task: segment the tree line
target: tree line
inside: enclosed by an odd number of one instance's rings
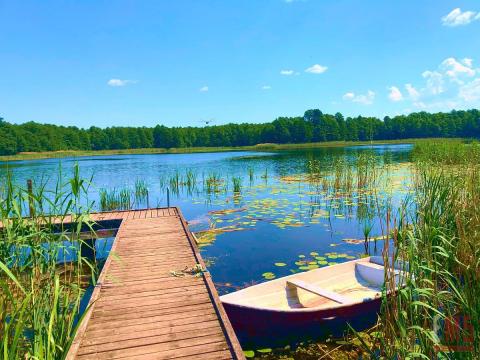
[[[269,123],[255,124],[249,123],[199,127],[169,127],[158,125],[152,128],[146,127],[108,127],[103,129],[93,126],[87,129],[70,126],[69,127],[29,122],[21,124],[11,124],[0,118],[0,155],[10,155],[22,152],[56,151],[63,150],[98,150],[148,148],[222,147],[254,145],[264,143],[300,143],[334,141],[361,141],[395,139],[439,137],[457,137],[480,138],[480,110],[454,111],[446,113],[434,113],[420,112],[381,119],[374,117],[344,117],[340,112],[333,115],[323,113],[316,108],[305,112],[303,117],[280,117]]]

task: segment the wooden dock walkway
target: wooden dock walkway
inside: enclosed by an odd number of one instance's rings
[[[178,208],[160,208],[153,209],[92,214],[95,220],[122,220],[111,250],[92,295],[89,308],[81,324],[66,359],[244,359],[244,355],[220,301],[208,271],[197,277],[190,275],[183,277],[172,276],[169,271],[195,267],[196,263],[205,268],[197,247],[183,217]]]

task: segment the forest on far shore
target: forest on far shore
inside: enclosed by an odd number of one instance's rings
[[[0,118],[0,155],[11,155],[23,152],[57,151],[64,150],[106,150],[152,148],[222,147],[245,146],[267,143],[302,143],[332,141],[361,141],[440,137],[480,138],[480,111],[475,109],[464,111],[453,111],[446,113],[434,113],[420,112],[381,119],[374,117],[344,117],[340,112],[333,115],[323,113],[317,109],[305,111],[304,116],[294,117],[280,117],[272,122],[259,124],[248,123],[219,125],[200,127],[168,127],[161,125],[153,127],[110,127],[106,128],[92,127],[86,129],[70,126],[69,127],[29,122],[21,124],[11,124]]]

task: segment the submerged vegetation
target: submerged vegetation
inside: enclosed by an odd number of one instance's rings
[[[75,333],[76,326],[81,315],[81,300],[89,283],[94,280],[97,269],[96,261],[82,256],[82,248],[90,245],[80,240],[79,234],[82,228],[91,228],[92,224],[88,216],[89,206],[82,205],[88,190],[89,182],[82,180],[76,167],[72,178],[66,181],[59,177],[53,191],[46,191],[44,184],[34,185],[31,192],[14,184],[10,176],[2,184],[0,195],[0,295],[0,352],[2,359],[59,359],[65,356]],[[78,240],[72,242],[72,237]]]

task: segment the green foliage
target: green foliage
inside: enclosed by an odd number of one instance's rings
[[[73,178],[64,182],[59,176],[54,192],[44,191],[44,184],[34,185],[31,193],[13,183],[9,175],[0,194],[0,269],[0,354],[2,359],[57,359],[64,358],[74,337],[78,321],[81,317],[80,310],[80,302],[88,285],[98,270],[95,260],[82,257],[81,247],[85,245],[78,234],[83,226],[92,229],[92,224],[88,218],[88,204],[85,208],[86,188],[87,181],[80,178],[80,174],[76,166]],[[76,261],[60,265],[56,262],[60,254],[67,252],[75,255]],[[30,205],[35,209],[33,216],[25,217]],[[78,243],[65,242],[73,238],[77,239]],[[75,226],[66,226],[71,221]]]
[[[451,137],[466,138],[480,138],[480,114],[478,110],[458,111],[431,114],[424,112],[415,113],[393,117],[386,117],[382,120],[372,117],[344,117],[339,113],[334,115],[324,114],[318,109],[306,111],[303,117],[280,117],[270,123],[258,124],[229,124],[218,126],[194,127],[177,127],[169,128],[159,124],[153,128],[113,127],[102,129],[95,127],[84,129],[27,122],[19,125],[0,120],[0,155],[11,155],[23,152],[58,151],[67,150],[109,150],[155,148],[228,147],[248,146],[273,143],[281,144],[335,141],[364,141],[413,138]]]
[[[420,161],[416,162],[414,203],[406,204],[399,217],[399,222],[394,238],[394,259],[407,261],[399,264],[408,264],[404,281],[406,285],[395,294],[384,299],[374,348],[380,350],[382,357],[402,359],[415,358],[479,358],[480,354],[480,247],[480,169],[476,155],[476,145],[452,144],[440,144],[423,144],[415,149],[415,157]],[[441,339],[441,332],[434,330],[442,323],[448,324],[457,338],[438,355],[439,346],[448,345],[449,339]],[[392,291],[395,286],[391,272],[386,272],[386,291]],[[455,325],[459,316],[466,320],[466,326]],[[466,346],[467,352],[456,352],[455,346]],[[391,265],[393,260],[387,256],[388,247],[385,251],[385,261]],[[472,157],[463,157],[468,153],[472,153]]]

